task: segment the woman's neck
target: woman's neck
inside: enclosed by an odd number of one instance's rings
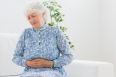
[[[45,23],[41,24],[40,26],[36,27],[35,28],[35,29],[40,30],[42,27],[43,25],[44,27]]]

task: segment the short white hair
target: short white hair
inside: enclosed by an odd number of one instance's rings
[[[34,0],[32,1],[27,3],[24,10],[24,14],[26,17],[30,14],[34,12],[38,13],[39,14],[46,13],[44,15],[44,19],[46,23],[49,21],[50,16],[49,11],[43,4],[38,1],[40,0]]]

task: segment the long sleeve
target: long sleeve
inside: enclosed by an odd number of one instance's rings
[[[73,58],[73,55],[72,55],[70,47],[67,39],[64,35],[62,31],[58,28],[57,29],[56,33],[57,37],[56,35],[57,41],[57,45],[58,49],[61,54],[61,56],[54,60],[53,59],[54,65],[54,67],[61,67],[66,65],[72,62]]]
[[[25,31],[23,31],[17,43],[15,50],[14,49],[15,52],[13,56],[13,57],[12,61],[18,65],[24,67],[26,67],[26,62],[25,64],[26,60],[23,58],[24,46],[24,39]]]

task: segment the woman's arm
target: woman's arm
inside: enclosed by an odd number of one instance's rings
[[[21,66],[26,67],[26,61],[23,57],[24,47],[24,39],[25,31],[23,31],[18,41],[16,46],[15,53],[14,53],[12,61],[18,65]]]
[[[64,35],[62,31],[61,31],[58,27],[56,32],[58,33],[56,33],[57,37],[56,35],[57,39],[57,46],[59,51],[62,55],[56,59],[52,61],[55,63],[54,64],[54,67],[61,67],[68,64],[72,62],[73,58],[73,55],[72,55],[70,47],[66,37]]]

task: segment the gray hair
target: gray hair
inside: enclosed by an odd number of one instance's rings
[[[44,18],[45,22],[48,22],[50,17],[49,11],[43,4],[38,1],[40,0],[34,0],[26,4],[24,11],[24,14],[26,17],[30,14],[34,12],[39,13],[37,14],[41,14],[45,12]]]

